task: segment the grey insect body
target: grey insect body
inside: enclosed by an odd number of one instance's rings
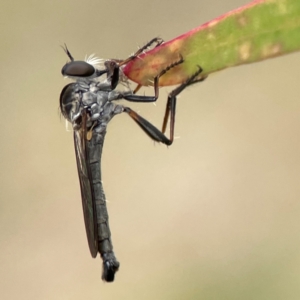
[[[90,63],[83,61],[75,61],[67,48],[63,48],[71,61],[62,68],[62,75],[76,81],[65,86],[60,95],[60,109],[62,114],[72,125],[74,132],[74,142],[85,224],[89,247],[92,257],[96,257],[99,252],[103,261],[102,280],[109,282],[113,281],[115,274],[118,270],[120,265],[115,256],[113,249],[105,196],[102,185],[101,170],[101,156],[107,125],[115,115],[125,112],[140,126],[147,135],[155,141],[170,145],[173,141],[176,101],[176,97],[186,86],[202,80],[196,79],[203,69],[199,68],[194,76],[171,92],[169,96],[163,126],[163,133],[131,109],[113,102],[122,99],[133,102],[153,102],[157,100],[158,96],[159,77],[166,73],[169,69],[183,62],[182,57],[160,73],[154,79],[155,96],[143,96],[137,95],[128,88],[124,92],[116,89],[119,82],[124,83],[124,77],[120,75],[121,66],[134,59],[143,51],[153,44],[160,45],[163,40],[155,38],[126,60],[106,60],[103,69],[97,69]],[[163,134],[170,114],[171,119],[170,132],[170,140]]]

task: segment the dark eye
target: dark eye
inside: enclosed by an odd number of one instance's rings
[[[83,77],[87,77],[92,76],[95,72],[95,68],[91,65],[84,61],[73,61],[69,63],[68,63],[63,67],[61,72],[63,76],[68,76]]]

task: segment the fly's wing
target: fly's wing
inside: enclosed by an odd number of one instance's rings
[[[96,216],[96,212],[92,182],[89,160],[87,150],[87,137],[86,122],[87,116],[85,112],[82,117],[82,127],[78,130],[74,130],[74,143],[76,155],[77,166],[80,184],[82,201],[83,211],[85,223],[86,232],[89,246],[91,254],[93,258],[97,256],[98,250],[98,238]]]

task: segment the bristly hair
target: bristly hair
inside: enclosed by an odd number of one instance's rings
[[[92,54],[88,56],[86,54],[85,59],[85,61],[91,65],[95,67],[96,67],[104,63],[105,60],[103,59],[101,59],[96,56],[94,55],[96,54]]]

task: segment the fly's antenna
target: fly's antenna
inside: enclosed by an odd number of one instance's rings
[[[65,46],[61,46],[64,51],[67,55],[71,61],[74,61],[74,59],[70,52],[69,51],[66,44],[63,45]]]

